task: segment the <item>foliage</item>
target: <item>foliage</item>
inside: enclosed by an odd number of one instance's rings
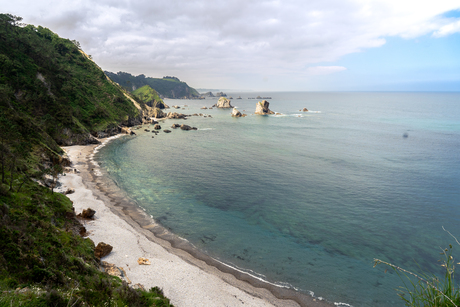
[[[147,105],[151,107],[163,109],[165,108],[165,105],[163,101],[160,97],[158,93],[158,92],[153,89],[148,85],[144,85],[146,86],[141,87],[131,93],[136,96]]]
[[[79,43],[60,38],[54,33],[46,28],[20,24],[22,18],[8,14],[0,14],[0,238],[0,307],[7,306],[171,306],[168,299],[164,297],[160,289],[156,288],[145,291],[132,289],[118,278],[99,271],[99,261],[94,255],[94,242],[79,236],[80,225],[75,216],[71,201],[65,196],[38,184],[46,173],[56,179],[65,164],[59,144],[76,134],[87,134],[110,128],[140,115],[122,89],[109,80],[96,64],[89,59],[79,48]]]
[[[139,112],[123,93],[122,89],[110,82],[101,69],[78,48],[80,43],[61,38],[50,30],[41,26],[25,25],[18,24],[18,18],[7,14],[0,14],[0,110],[3,114],[5,109],[11,109],[20,117],[32,123],[36,128],[62,144],[72,134],[95,133],[115,126],[126,121],[126,117],[134,118],[139,116]]]
[[[161,79],[159,78],[155,78],[147,77],[143,74],[136,76],[130,74],[125,72],[112,73],[112,72],[105,71],[106,75],[115,82],[119,84],[125,89],[131,92],[146,85],[148,85],[152,88],[156,90],[159,94],[167,98],[190,98],[199,96],[199,93],[194,89],[188,86],[185,82],[181,82],[178,78],[174,77],[167,76]]]
[[[451,244],[449,247],[442,250],[441,266],[444,271],[444,276],[441,278],[434,274],[422,273],[424,274],[416,274],[392,264],[378,259],[374,259],[374,267],[379,264],[384,264],[391,267],[400,277],[404,285],[401,289],[398,290],[398,294],[407,306],[417,306],[454,307],[460,306],[460,289],[454,278],[455,274],[455,260],[452,254],[453,248]]]

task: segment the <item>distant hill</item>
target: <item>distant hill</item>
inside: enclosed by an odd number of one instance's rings
[[[188,86],[187,83],[181,81],[177,78],[168,76],[161,78],[155,78],[147,77],[143,74],[136,76],[134,76],[128,73],[124,72],[113,73],[105,70],[105,74],[112,80],[117,83],[125,89],[131,92],[146,85],[148,85],[159,93],[162,97],[179,99],[182,98],[194,98],[199,96],[199,94],[195,89]]]

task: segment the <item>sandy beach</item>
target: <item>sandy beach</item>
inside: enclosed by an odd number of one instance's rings
[[[110,188],[105,187],[103,182],[98,179],[101,174],[91,158],[97,145],[63,147],[72,162],[72,166],[78,173],[69,173],[59,178],[63,187],[74,189],[75,193],[67,195],[73,202],[76,213],[90,207],[96,211],[94,220],[84,221],[89,236],[95,243],[104,242],[113,246],[113,251],[101,260],[123,267],[132,284],[140,283],[147,289],[156,286],[160,287],[175,306],[181,307],[192,306],[306,306],[331,306],[325,302],[303,295],[299,296],[293,291],[274,286],[270,289],[265,282],[248,277],[246,273],[235,274],[234,270],[218,262],[199,255],[200,252],[186,251],[179,239],[167,240],[173,235],[165,233],[159,225],[139,208],[123,204],[123,199],[111,198]],[[151,265],[140,265],[136,262],[140,256],[150,259]]]

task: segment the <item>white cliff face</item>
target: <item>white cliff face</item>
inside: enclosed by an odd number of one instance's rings
[[[269,109],[269,102],[265,100],[261,101],[263,102],[258,102],[256,106],[256,109],[255,114],[263,115],[274,114],[274,112]]]

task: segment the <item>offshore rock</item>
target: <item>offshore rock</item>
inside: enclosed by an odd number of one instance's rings
[[[303,108],[302,112],[303,111],[304,112],[308,112],[308,109],[307,108]]]
[[[230,100],[224,97],[220,97],[218,101],[213,107],[222,108],[233,108],[233,107],[230,102]]]
[[[173,124],[171,127],[171,128],[176,129],[176,128],[180,128],[180,125],[178,124]]]
[[[192,127],[184,124],[179,127],[183,130],[197,130],[197,129],[196,127]]]
[[[258,102],[256,105],[256,109],[255,114],[264,115],[274,114],[274,112],[269,109],[269,102],[265,100],[261,101],[263,102]]]
[[[243,114],[235,108],[233,108],[232,113],[232,117],[243,117],[247,115],[245,114]]]
[[[172,119],[185,119],[186,117],[186,115],[180,113],[174,112],[169,112],[167,116],[167,118]]]
[[[154,129],[157,130],[161,130],[161,126],[159,124],[155,124]]]
[[[103,242],[99,242],[95,249],[95,257],[99,258],[99,259],[106,256],[112,251],[113,247],[110,245]]]
[[[162,131],[166,132],[164,133],[171,133],[171,130],[166,129]]]

